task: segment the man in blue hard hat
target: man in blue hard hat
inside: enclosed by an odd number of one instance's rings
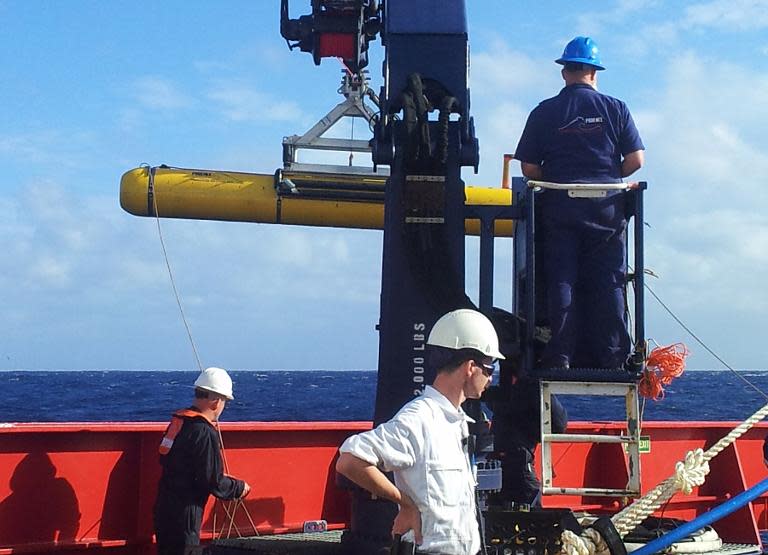
[[[552,334],[538,365],[548,368],[579,367],[618,368],[624,365],[631,348],[625,317],[626,243],[625,195],[618,191],[607,191],[605,197],[571,198],[567,190],[545,189],[538,198],[541,211],[539,230],[544,236],[543,270],[545,275],[549,322]],[[560,184],[581,183],[619,183],[642,166],[644,159],[644,146],[627,107],[622,101],[597,91],[597,72],[605,69],[600,60],[597,44],[592,38],[579,36],[568,43],[557,63],[563,66],[561,73],[566,85],[558,95],[543,101],[531,112],[516,150],[515,157],[521,161],[523,174],[530,179]]]

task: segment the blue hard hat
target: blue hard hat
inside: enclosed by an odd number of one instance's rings
[[[598,70],[603,70],[606,68],[601,65],[598,46],[594,40],[589,37],[579,36],[569,42],[566,46],[561,57],[555,61],[559,64],[564,65],[567,63],[580,63],[593,66]]]

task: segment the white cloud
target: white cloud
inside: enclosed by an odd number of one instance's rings
[[[49,286],[64,287],[77,287],[81,284],[90,282],[88,273],[95,270],[99,272],[114,259],[124,255],[119,249],[113,249],[112,240],[117,240],[114,231],[115,226],[109,213],[115,209],[115,200],[102,198],[93,201],[87,197],[79,198],[54,183],[44,181],[24,188],[12,202],[7,201],[0,206],[6,226],[2,235],[2,252],[0,259],[5,259],[3,266],[8,269],[0,279],[8,284],[13,283],[15,291],[28,291],[44,289]],[[114,279],[122,279],[122,275],[116,275]]]
[[[636,17],[637,13],[654,9],[660,4],[660,0],[620,0],[611,7],[606,7],[604,2],[600,4],[601,9],[597,11],[582,13],[576,17],[576,26],[580,33],[590,34],[601,33],[605,32],[605,27],[614,27],[618,24],[624,22],[629,18]]]
[[[136,98],[144,107],[156,110],[174,110],[188,108],[194,104],[194,99],[180,91],[176,85],[169,80],[156,76],[148,76],[138,79],[134,86],[134,93]]]
[[[29,136],[11,136],[7,137],[0,137],[0,155],[19,157],[27,159],[37,158],[43,154],[41,150]]]
[[[659,52],[672,52],[682,44],[692,31],[707,31],[713,28],[720,32],[735,32],[761,30],[768,27],[768,0],[718,0],[696,3],[686,6],[655,0],[627,0],[616,3],[614,7],[586,13],[578,17],[576,28],[580,34],[590,34],[599,37],[599,42],[611,55],[608,59],[621,60],[625,63],[639,66],[645,58],[658,56]]]
[[[768,0],[714,0],[712,1],[686,7],[685,16],[681,24],[685,27],[717,27],[717,28],[737,31],[762,29],[768,27]]]
[[[758,184],[759,176],[768,173],[768,155],[759,142],[768,121],[768,111],[755,109],[768,94],[768,77],[733,64],[724,63],[718,64],[718,79],[713,80],[708,69],[713,63],[687,51],[669,62],[665,80],[661,85],[662,95],[652,111],[640,112],[638,122],[649,150],[649,160],[658,159],[663,175],[668,179],[687,184],[689,192],[707,188],[720,192],[726,188],[732,194],[731,201],[752,208],[758,199],[768,200],[766,188]]]
[[[0,158],[6,165],[20,163],[55,166],[57,171],[81,168],[87,164],[90,157],[98,148],[98,142],[92,132],[80,130],[38,129],[25,131],[10,135],[0,136]]]
[[[215,60],[199,60],[193,63],[194,68],[199,72],[205,74],[217,74],[223,71],[229,71],[234,69],[234,65],[229,61]]]
[[[577,17],[577,28],[583,33],[610,34],[610,29],[627,22],[641,22],[660,14],[666,19],[642,25],[641,31],[622,38],[622,40],[636,41],[640,36],[644,42],[652,44],[657,40],[675,36],[679,29],[708,28],[715,27],[721,30],[736,31],[761,29],[768,26],[768,0],[714,0],[696,3],[683,7],[679,17],[672,12],[679,6],[657,0],[620,0],[609,7],[602,5],[600,10],[584,13]]]
[[[142,128],[146,124],[145,117],[141,110],[134,108],[124,108],[118,112],[117,119],[118,128],[123,132],[128,133],[132,133]]]
[[[219,109],[228,119],[239,122],[246,121],[260,122],[265,121],[285,121],[294,122],[299,121],[304,117],[301,108],[294,101],[277,100],[270,96],[245,85],[227,84],[221,84],[210,91],[206,96],[219,104]]]
[[[678,43],[681,31],[678,22],[672,21],[662,21],[647,25],[643,25],[638,32],[629,34],[620,41],[614,44],[616,51],[612,58],[616,60],[626,60],[630,63],[635,63],[650,56],[655,56],[661,48],[672,52],[672,46]]]
[[[517,98],[521,93],[530,94],[532,89],[547,89],[557,83],[558,75],[556,71],[542,71],[542,68],[552,67],[552,59],[534,59],[519,51],[514,51],[504,39],[496,38],[489,46],[489,50],[484,52],[472,52],[471,57],[470,80],[470,87],[476,97],[487,96],[497,101],[500,95],[507,98]]]
[[[207,58],[201,59],[193,63],[196,70],[201,73],[220,76],[224,73],[239,74],[252,71],[256,67],[262,67],[262,71],[277,72],[295,71],[296,67],[291,61],[297,54],[291,52],[283,42],[271,40],[271,37],[266,39],[260,39],[243,42],[236,51],[227,52],[226,57],[217,59]],[[291,65],[295,66],[289,69]]]
[[[744,316],[748,314],[759,315],[768,310],[768,296],[762,293],[765,272],[759,270],[768,264],[768,217],[761,214],[729,210],[712,210],[692,213],[681,213],[663,226],[661,230],[650,234],[648,265],[658,271],[662,286],[666,287],[679,307],[711,314],[739,313]],[[654,286],[655,280],[651,280],[649,285]]]
[[[67,261],[60,257],[53,256],[50,254],[40,254],[33,262],[29,272],[29,276],[42,287],[46,288],[50,287],[57,288],[61,288],[67,286],[71,283],[71,265]]]
[[[0,321],[0,334],[12,348],[12,366],[51,367],[59,364],[61,349],[67,349],[66,366],[155,367],[186,360],[188,348],[162,254],[154,220],[123,214],[113,197],[75,196],[51,181],[36,184],[0,201]],[[324,344],[322,365],[334,368],[334,353],[344,353],[338,367],[372,367],[375,362],[375,323],[378,311],[381,232],[196,221],[162,220],[162,230],[180,297],[197,342],[206,346],[204,357],[235,361],[233,365],[256,368],[305,365],[298,352],[285,353],[281,347],[292,332],[309,345]],[[47,353],[37,350],[29,333],[50,339]],[[145,347],[133,352],[122,343],[127,339]],[[359,346],[351,356],[344,348],[350,340]],[[253,341],[262,342],[258,359],[253,358]],[[330,325],[344,333],[327,335]]]

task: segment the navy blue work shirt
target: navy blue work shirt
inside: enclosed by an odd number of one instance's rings
[[[531,112],[516,150],[515,158],[523,162],[542,165],[542,180],[559,183],[617,183],[622,181],[621,165],[623,155],[645,149],[627,106],[622,101],[599,92],[587,84],[573,84],[563,88],[557,96],[543,101]]]

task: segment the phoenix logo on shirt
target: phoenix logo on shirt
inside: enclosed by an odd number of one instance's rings
[[[578,116],[558,129],[558,132],[563,133],[592,133],[600,131],[602,129],[603,119],[601,116],[595,117],[588,117]]]

